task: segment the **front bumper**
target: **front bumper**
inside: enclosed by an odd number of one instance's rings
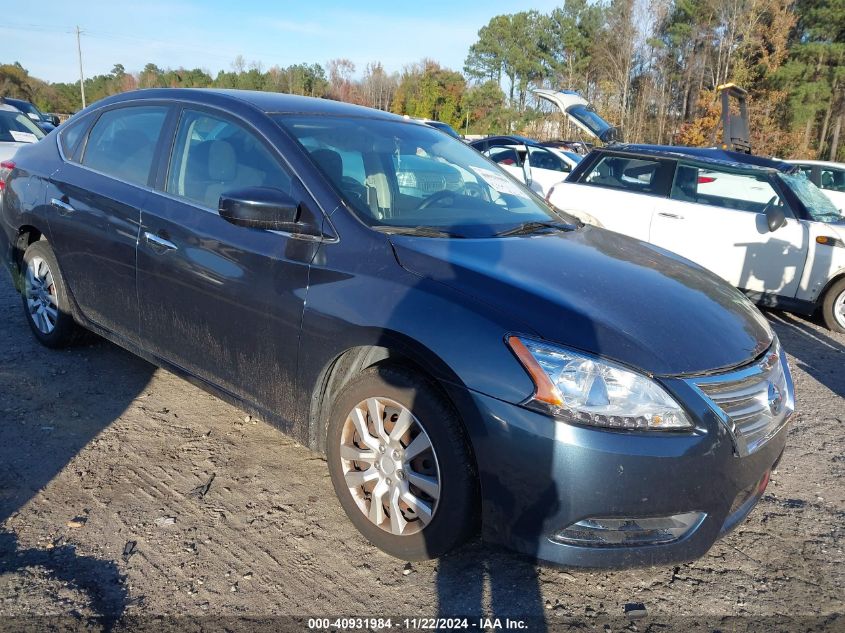
[[[463,412],[471,410],[468,423],[479,471],[482,495],[483,536],[486,541],[500,544],[545,561],[568,566],[622,568],[688,561],[703,556],[716,540],[746,517],[762,494],[769,474],[784,449],[786,432],[783,427],[751,456],[739,457],[727,429],[705,403],[688,392],[683,400],[697,404],[691,409],[699,424],[693,433],[619,432],[569,425],[532,411],[475,392],[464,392]],[[664,517],[693,512],[705,513],[703,519],[680,539],[657,545],[576,546],[554,540],[555,535],[571,524],[595,517]]]

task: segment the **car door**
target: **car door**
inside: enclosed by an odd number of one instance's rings
[[[309,263],[317,243],[314,237],[233,225],[218,214],[218,201],[222,193],[247,187],[272,187],[306,200],[302,188],[282,164],[276,152],[252,126],[216,110],[188,107],[181,112],[172,147],[169,168],[158,176],[161,193],[153,194],[143,210],[138,255],[138,293],[140,304],[142,343],[149,351],[191,373],[284,418],[291,419],[300,325],[308,280]],[[302,206],[317,210],[316,205],[305,201]]]
[[[769,174],[761,171],[749,172],[683,162],[677,168],[669,199],[660,202],[653,219],[649,241],[680,254],[712,271],[740,289],[763,294],[794,297],[799,284],[808,248],[806,227],[795,217],[772,182]],[[769,231],[765,210],[768,203],[782,205],[787,218],[786,224],[773,232]]]
[[[656,158],[606,152],[601,152],[593,164],[582,172],[575,183],[566,182],[554,188],[550,201],[561,210],[574,213],[586,221],[593,221],[610,230],[647,241],[655,205],[665,199],[671,184],[675,161],[670,159]]]
[[[552,187],[566,178],[571,169],[567,163],[547,149],[538,147],[528,146],[528,160],[531,179],[530,188],[544,197]]]
[[[122,105],[105,111],[98,118],[74,155],[68,156],[50,179],[47,196],[53,211],[49,221],[53,248],[71,292],[84,315],[94,323],[121,337],[134,342],[138,339],[138,304],[135,283],[135,261],[140,222],[140,211],[148,196],[155,155],[170,108],[164,104]],[[80,130],[76,125],[67,130],[68,135]]]

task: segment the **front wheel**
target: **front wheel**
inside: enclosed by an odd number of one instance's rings
[[[822,306],[822,314],[825,325],[831,330],[836,332],[845,333],[845,279],[841,279],[830,287],[825,296]]]
[[[441,556],[464,542],[475,531],[478,517],[476,476],[472,458],[463,428],[453,407],[425,376],[402,367],[377,366],[367,369],[351,381],[339,394],[333,408],[327,435],[327,453],[330,475],[340,503],[352,522],[365,537],[382,550],[403,560],[422,560]]]

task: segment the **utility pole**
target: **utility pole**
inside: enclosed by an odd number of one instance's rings
[[[76,32],[78,52],[79,67],[80,77],[80,88],[82,104],[83,110],[86,106],[86,101],[84,87],[84,79],[82,62],[81,43],[80,36],[81,32],[78,26],[76,26]]]

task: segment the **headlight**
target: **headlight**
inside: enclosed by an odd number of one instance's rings
[[[681,407],[661,386],[651,379],[615,363],[563,348],[536,341],[511,336],[506,341],[535,383],[535,392],[525,405],[547,412],[563,420],[575,423],[618,429],[664,430],[690,429],[694,426]]]

